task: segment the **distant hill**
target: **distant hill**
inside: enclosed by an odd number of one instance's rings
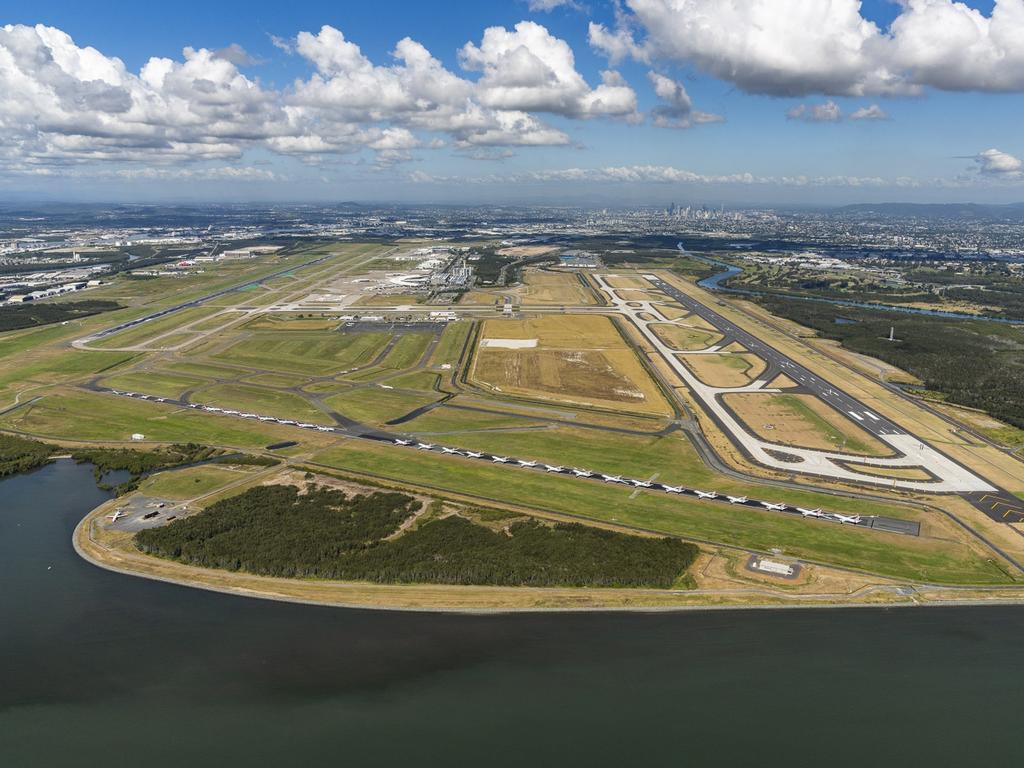
[[[985,219],[1016,220],[1024,221],[1024,202],[1005,204],[953,203],[941,203],[929,204],[892,202],[894,203],[866,203],[847,205],[834,209],[838,213],[846,213],[866,215],[874,214],[895,217]]]

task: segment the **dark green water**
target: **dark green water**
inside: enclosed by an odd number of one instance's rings
[[[732,612],[643,615],[605,614],[480,617],[397,614],[304,607],[229,597],[107,573],[78,560],[68,541],[75,523],[104,497],[93,485],[89,468],[61,462],[40,471],[0,482],[0,766],[476,766],[564,765],[879,766],[1020,765],[1024,757],[1018,712],[1024,685],[1024,609],[965,609]]]

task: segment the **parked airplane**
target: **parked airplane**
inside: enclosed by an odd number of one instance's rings
[[[640,480],[632,479],[629,482],[638,488],[648,488],[652,487],[652,482]]]
[[[684,492],[686,488],[680,487],[676,487],[662,484],[662,489],[666,492],[680,494]]]
[[[418,443],[416,447],[421,450],[430,450],[434,448],[434,444],[424,443]]]
[[[622,477],[618,476],[611,476],[603,474],[601,476],[604,482],[617,483],[623,484],[626,482]]]
[[[496,463],[508,463],[510,458],[500,456],[492,455],[491,460]]]
[[[766,508],[770,510],[777,511],[782,511],[788,508],[786,504],[761,501],[760,504]]]
[[[483,453],[479,452],[467,451],[465,454],[467,457],[477,459],[483,457]]]
[[[859,515],[848,516],[837,513],[832,513],[832,517],[838,520],[842,524],[860,524],[863,518]]]
[[[734,504],[743,504],[747,503],[748,499],[746,496],[727,496],[729,503]]]
[[[564,471],[564,467],[560,466],[554,466],[546,464],[544,466],[545,472],[555,472],[559,473]]]
[[[573,469],[572,472],[576,477],[586,478],[587,477],[592,477],[593,473],[587,470],[583,469]]]
[[[442,453],[458,455],[462,455],[461,451],[457,449],[452,448],[448,447],[442,447]]]
[[[822,512],[820,508],[810,509],[802,508],[797,506],[797,511],[803,516],[808,517],[823,518],[827,516]]]
[[[529,461],[520,459],[516,461],[520,466],[530,468],[538,466],[538,461]]]
[[[407,446],[411,444],[410,440],[399,439],[395,439],[394,441],[394,445]]]
[[[118,509],[111,515],[106,516],[111,520],[111,523],[115,523],[120,517],[124,516],[124,510]]]
[[[715,492],[706,492],[698,490],[693,491],[699,498],[706,499],[716,499],[719,495]]]

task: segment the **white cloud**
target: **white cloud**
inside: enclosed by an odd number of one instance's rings
[[[574,0],[528,0],[528,6],[530,11],[537,12],[549,12],[561,7],[576,9],[580,9],[580,5]]]
[[[411,150],[436,147],[559,146],[571,143],[565,132],[542,122],[537,113],[555,113],[575,120],[603,116],[636,118],[636,94],[617,72],[605,71],[599,85],[592,88],[576,70],[572,49],[537,23],[523,22],[511,30],[496,27],[486,30],[479,46],[468,42],[460,54],[467,67],[481,74],[473,80],[448,70],[423,45],[407,37],[398,42],[388,63],[376,64],[339,30],[326,25],[317,32],[301,32],[292,40],[271,37],[272,44],[309,62],[314,72],[283,89],[268,89],[238,69],[257,61],[236,43],[219,50],[185,47],[180,58],[151,57],[138,72],[130,72],[120,60],[79,44],[61,30],[44,26],[0,26],[0,167],[36,171],[40,168],[111,161],[169,163],[185,160],[210,161],[238,158],[256,147],[309,160],[331,154],[372,150],[383,164],[409,159]]]
[[[870,121],[881,120],[888,120],[889,116],[878,104],[872,104],[871,105],[859,108],[850,114],[850,119],[855,120],[866,120]]]
[[[954,0],[899,0],[901,11],[887,30],[862,16],[859,0],[625,0],[629,13],[620,14],[613,30],[598,24],[590,24],[590,44],[614,62],[628,56],[641,61],[665,60],[689,63],[748,92],[780,96],[917,94],[926,86],[945,90],[1024,91],[1024,0],[995,0],[991,16]]]
[[[575,57],[568,43],[551,35],[544,26],[530,21],[521,21],[511,30],[501,27],[487,27],[479,47],[470,41],[459,52],[460,63],[465,69],[482,73],[476,84],[476,93],[481,104],[495,109],[546,112],[573,117],[610,116],[628,116],[636,113],[636,94],[616,72],[603,72],[601,85],[592,90],[575,67]]]
[[[799,104],[787,110],[786,115],[788,119],[809,122],[839,122],[842,118],[842,114],[838,105],[832,99],[823,103],[815,104]]]
[[[978,166],[978,170],[983,174],[1008,178],[1016,178],[1023,175],[1024,164],[1019,158],[994,148],[979,153],[973,158]]]
[[[694,110],[691,98],[682,83],[651,70],[648,74],[656,94],[663,102],[652,110],[655,124],[661,127],[688,128],[695,124],[717,122],[723,122],[724,118],[719,115]]]

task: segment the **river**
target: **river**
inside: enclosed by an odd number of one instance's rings
[[[1024,751],[1015,723],[1024,677],[1024,608],[873,609],[479,616],[440,615],[332,609],[246,599],[138,579],[99,570],[76,557],[69,541],[77,520],[107,497],[93,485],[90,468],[63,461],[0,483],[0,766],[297,766],[742,765],[787,766],[817,763],[831,766],[1019,764]]]
[[[745,295],[763,295],[802,301],[807,301],[854,308],[928,316],[947,319],[970,320],[978,320],[1013,325],[1024,325],[1024,320],[978,315],[889,304],[862,302],[816,296],[799,295],[724,286],[723,282],[742,272],[742,269],[733,265],[687,251],[680,242],[677,247],[684,255],[723,270],[698,281],[698,285],[708,290]]]

